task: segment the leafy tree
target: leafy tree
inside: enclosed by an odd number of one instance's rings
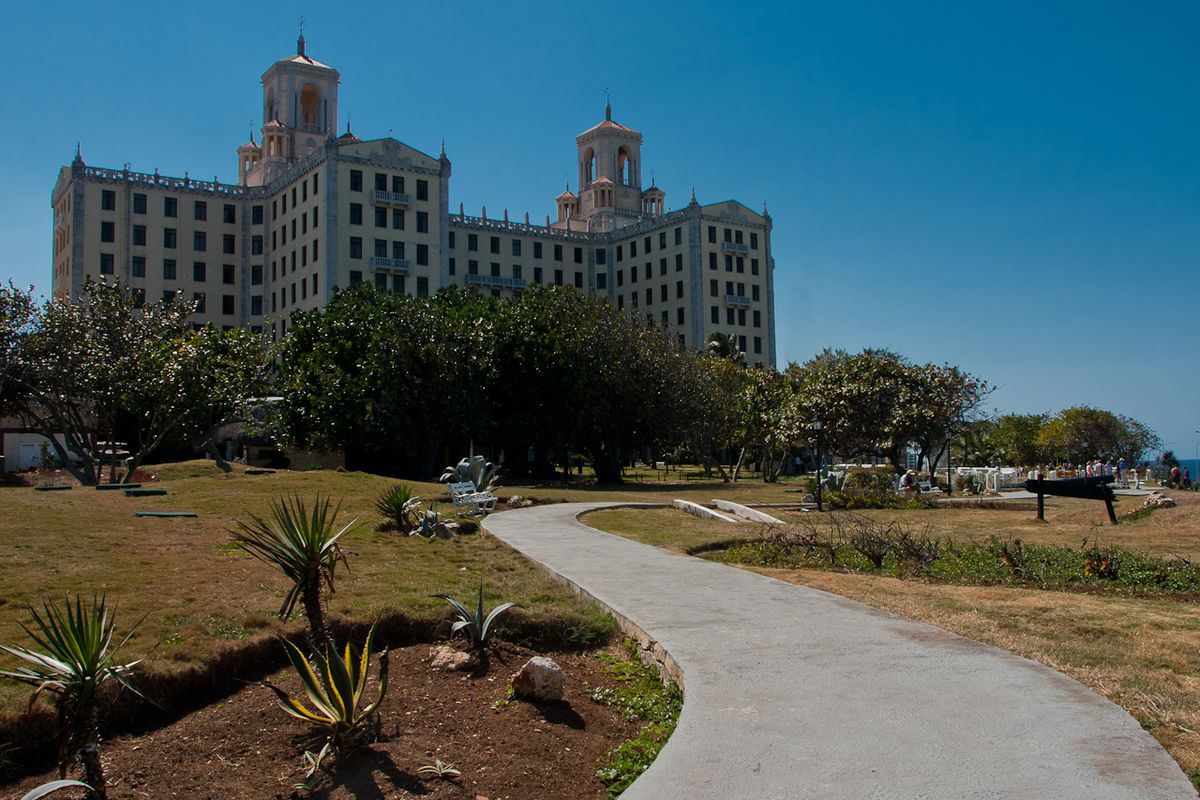
[[[934,469],[955,435],[969,439],[983,462],[990,461],[990,453],[982,452],[984,443],[979,437],[978,417],[984,400],[993,389],[986,382],[956,366],[927,364],[907,366],[905,377],[897,381],[900,390],[894,428],[888,450],[889,458],[899,473],[905,468],[900,457],[910,442],[918,447],[918,463],[927,459]]]
[[[750,378],[748,371],[729,358],[713,355],[710,351],[695,358],[687,359],[684,366],[687,376],[678,394],[680,416],[688,422],[682,429],[682,445],[690,453],[709,471],[715,469],[725,483],[733,478],[721,463],[719,453],[740,441],[742,392]]]
[[[800,437],[801,429],[805,422],[794,386],[788,376],[771,369],[753,369],[748,371],[747,377],[739,396],[738,410],[743,443],[734,476],[735,481],[746,451],[751,448],[757,450],[764,482],[775,482],[787,457],[788,448]]]
[[[1087,406],[1076,406],[1061,411],[1042,426],[1038,438],[1038,444],[1050,459],[1079,463],[1098,458],[1125,458],[1136,461],[1148,450],[1160,445],[1160,440],[1151,429],[1134,419]]]
[[[705,353],[719,358],[726,359],[739,366],[746,366],[745,353],[738,349],[736,335],[719,332],[714,332],[707,337],[704,349]]]
[[[19,347],[23,336],[33,321],[35,305],[32,294],[32,288],[24,291],[10,283],[6,286],[0,284],[0,416],[13,411],[17,406],[15,377],[20,362]]]
[[[1045,458],[1039,443],[1039,435],[1042,428],[1050,418],[1044,414],[1006,414],[996,418],[992,423],[986,437],[990,445],[996,451],[998,461],[1012,466],[1034,466]]]

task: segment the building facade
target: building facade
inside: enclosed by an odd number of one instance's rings
[[[78,149],[71,164],[60,169],[53,193],[53,294],[78,294],[87,278],[119,280],[145,301],[187,299],[198,303],[196,323],[247,327],[276,338],[286,334],[291,312],[322,307],[339,287],[367,281],[384,290],[423,295],[452,285],[509,297],[537,284],[565,285],[605,297],[620,308],[670,328],[685,346],[700,348],[714,331],[734,336],[749,363],[775,365],[772,218],[733,201],[701,205],[694,195],[683,209],[668,210],[663,189],[643,183],[642,134],[613,120],[609,105],[603,121],[576,137],[578,160],[577,194],[568,188],[555,199],[556,214],[542,224],[487,215],[471,216],[450,204],[451,163],[444,150],[435,158],[392,138],[362,140],[349,130],[337,136],[338,71],[307,56],[302,36],[295,55],[279,60],[264,73],[261,142],[252,137],[236,149],[238,180],[230,183],[88,166]]]

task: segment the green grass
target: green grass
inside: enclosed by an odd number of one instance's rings
[[[675,729],[683,702],[682,692],[674,682],[664,682],[656,669],[642,662],[638,655],[635,642],[627,642],[627,656],[617,658],[603,653],[598,657],[607,664],[606,671],[617,682],[613,688],[588,687],[588,695],[592,700],[607,705],[629,722],[639,720],[647,723],[636,736],[609,751],[601,760],[597,776],[607,784],[610,798],[616,798],[650,766]]]

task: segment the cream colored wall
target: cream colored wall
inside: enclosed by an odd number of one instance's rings
[[[733,223],[718,217],[702,216],[700,223],[704,335],[705,339],[713,333],[718,332],[745,338],[745,351],[748,364],[770,363],[770,326],[768,280],[769,264],[769,231],[765,227]],[[734,239],[739,231],[748,251],[743,255],[726,251],[723,242],[726,228]],[[741,295],[749,299],[749,306],[741,307],[726,303],[726,294]],[[710,243],[708,231],[710,226],[715,228],[717,243]],[[757,248],[750,248],[751,233],[757,235]],[[714,307],[718,309],[718,322],[713,324],[711,314]],[[711,280],[717,280],[717,296],[712,296]],[[758,259],[758,275],[753,275],[753,259]],[[716,269],[711,269],[711,255],[716,255]],[[759,326],[754,325],[754,311],[759,312]],[[742,259],[742,272],[738,272],[738,257]],[[754,299],[755,287],[758,291],[758,300]],[[726,255],[730,260],[727,270]]]
[[[282,186],[264,201],[264,282],[262,287],[263,307],[262,324],[278,333],[280,321],[288,318],[293,311],[311,310],[324,306],[328,237],[324,234],[328,226],[326,196],[327,162],[322,162]]]

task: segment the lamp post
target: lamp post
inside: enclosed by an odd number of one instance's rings
[[[810,424],[816,435],[817,465],[817,476],[816,499],[818,513],[823,511],[822,492],[822,472],[823,460],[821,446],[821,434],[823,427],[823,422],[820,420],[815,420]]]

